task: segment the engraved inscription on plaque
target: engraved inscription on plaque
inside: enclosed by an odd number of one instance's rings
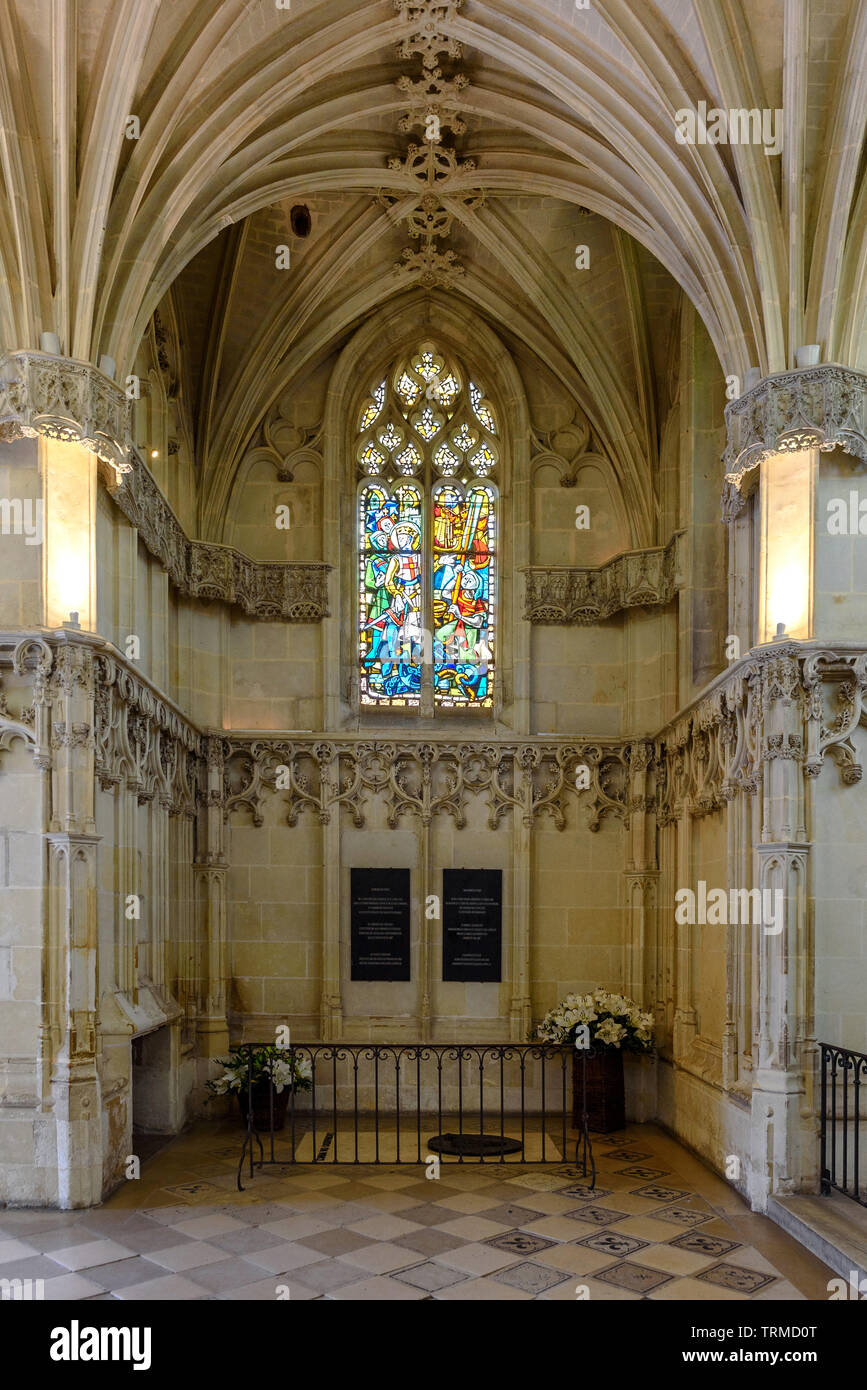
[[[368,869],[352,868],[351,873],[351,980],[356,981],[409,981],[411,977],[410,946],[410,869]]]
[[[502,870],[488,870],[452,869],[443,871],[443,981],[500,982],[502,967]]]

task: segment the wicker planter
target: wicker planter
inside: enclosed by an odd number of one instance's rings
[[[622,1051],[617,1048],[600,1050],[588,1056],[586,1062],[586,1102],[589,1129],[598,1133],[607,1133],[625,1128],[625,1109],[623,1059]],[[582,1061],[580,1053],[576,1050],[573,1057],[573,1124],[575,1128],[582,1129]]]
[[[269,1092],[269,1084],[267,1080],[262,1083],[254,1084],[252,1088],[253,1126],[255,1130],[270,1132],[271,1126],[271,1104]],[[275,1091],[273,1095],[273,1128],[275,1132],[284,1130],[288,1105],[292,1088],[287,1086],[279,1093]],[[239,1108],[244,1126],[248,1125],[248,1090],[245,1084],[237,1094]]]

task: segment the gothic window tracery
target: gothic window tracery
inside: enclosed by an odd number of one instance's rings
[[[498,495],[495,481],[501,454],[496,412],[480,384],[435,343],[427,341],[397,361],[361,404],[357,422],[355,453],[358,478],[358,674],[362,707],[419,708],[425,686],[430,685],[435,710],[491,709],[495,699]]]

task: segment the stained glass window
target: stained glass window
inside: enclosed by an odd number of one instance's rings
[[[500,458],[495,408],[452,356],[433,342],[422,342],[416,351],[394,363],[383,381],[361,402],[356,455],[360,477],[358,511],[359,687],[362,706],[420,707],[424,690],[432,693],[434,709],[491,709],[494,701],[498,495],[494,481]]]
[[[422,599],[421,589],[422,507],[420,490],[412,485],[397,486],[393,492],[382,484],[365,487],[360,496],[359,578],[360,582],[360,683],[363,703],[403,705],[417,701],[421,677]]]
[[[491,489],[476,485],[465,491],[456,485],[440,484],[432,493],[433,547],[434,686],[436,702],[445,707],[471,704],[483,706],[491,705],[489,669],[493,659],[493,577],[492,572],[495,535],[495,495]]]

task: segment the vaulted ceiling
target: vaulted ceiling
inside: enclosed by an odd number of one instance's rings
[[[124,376],[157,307],[170,295],[183,340],[184,394],[200,471],[235,465],[274,399],[298,373],[339,346],[359,323],[395,296],[436,292],[462,296],[500,332],[525,345],[573,390],[624,467],[648,475],[658,444],[659,387],[681,291],[697,306],[725,373],[785,370],[801,342],[821,342],[826,358],[867,366],[867,193],[863,176],[867,101],[867,0],[751,0],[594,0],[587,10],[561,0],[296,0],[285,9],[268,0],[0,0],[0,160],[5,196],[0,204],[0,346],[36,347],[42,330],[55,330],[67,355],[93,361],[108,353]],[[783,154],[769,158],[761,145],[678,144],[674,114],[703,100],[710,106],[782,109]],[[409,144],[426,145],[423,122],[400,129],[405,113],[431,106],[423,87],[438,67],[441,147],[454,152],[433,174],[407,156]],[[449,235],[411,238],[406,221],[426,191]],[[289,211],[298,203],[310,208],[312,234],[294,236]],[[289,272],[276,272],[277,247],[290,250]],[[589,247],[589,269],[576,267],[577,246]]]

